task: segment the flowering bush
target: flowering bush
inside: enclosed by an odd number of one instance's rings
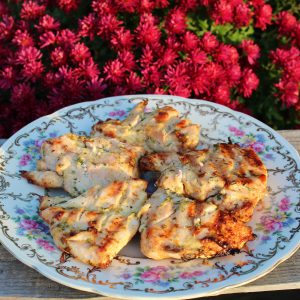
[[[300,34],[299,7],[296,0],[274,0],[267,3],[263,0],[124,0],[46,0],[0,1],[0,137],[8,136],[31,120],[54,111],[66,105],[111,95],[146,93],[169,94],[210,100],[253,115],[276,128],[293,128],[300,124],[299,115],[300,107],[299,96],[300,74]]]

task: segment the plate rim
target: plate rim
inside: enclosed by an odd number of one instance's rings
[[[300,247],[300,240],[297,244],[296,240],[291,246],[287,253],[273,264],[265,269],[262,273],[257,275],[247,274],[250,278],[245,280],[243,280],[241,276],[236,278],[237,283],[224,286],[224,282],[220,282],[221,287],[216,287],[214,291],[198,292],[197,294],[197,289],[192,289],[176,292],[175,296],[171,294],[149,294],[139,291],[138,293],[128,290],[123,290],[124,294],[119,290],[106,289],[103,285],[101,291],[85,285],[81,283],[75,284],[74,280],[63,276],[59,274],[57,277],[44,271],[38,260],[35,265],[31,265],[31,258],[28,258],[12,251],[11,248],[6,245],[6,241],[11,242],[0,232],[0,241],[4,248],[18,260],[41,274],[47,278],[63,285],[79,290],[98,294],[106,296],[122,298],[123,299],[153,299],[157,298],[162,299],[180,299],[184,298],[189,299],[221,294],[224,291],[228,289],[238,287],[254,281],[266,275],[275,269],[279,265],[292,256]],[[109,101],[120,100],[128,100],[142,98],[139,100],[150,98],[153,100],[161,100],[165,101],[168,96],[171,99],[184,101],[201,104],[207,104],[232,113],[252,121],[268,130],[277,140],[285,145],[294,159],[300,164],[300,155],[293,145],[292,145],[282,136],[268,125],[257,119],[249,115],[232,109],[220,104],[200,99],[194,99],[171,95],[147,94],[136,94],[134,95],[126,95],[107,97],[91,101],[87,101],[74,104],[62,108],[50,114],[41,117],[31,122],[20,129],[10,137],[1,145],[0,150],[5,152],[5,148],[22,132],[27,130],[33,127],[35,123],[39,123],[43,119],[47,118],[51,119],[59,115],[65,111],[71,110],[75,108],[80,108],[81,105],[87,106],[95,104],[105,100]],[[15,246],[11,241],[13,247]]]

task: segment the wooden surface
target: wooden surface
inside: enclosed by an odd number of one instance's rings
[[[0,244],[0,300],[5,299],[11,300],[22,299],[63,299],[91,299],[112,300],[116,298],[104,297],[94,294],[80,291],[63,286],[46,278],[34,270],[21,263],[9,253]],[[226,290],[224,293],[233,293],[282,290],[293,289],[300,289],[300,249],[293,256],[283,263],[270,273],[263,277],[249,284],[239,287]],[[300,152],[300,130],[278,131],[284,137]]]

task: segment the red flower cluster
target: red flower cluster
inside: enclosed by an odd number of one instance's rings
[[[299,92],[300,84],[300,49],[299,51],[300,43],[300,23],[291,13],[284,11],[279,14],[277,18],[278,30],[281,36],[289,39],[289,43],[282,46],[271,52],[271,59],[281,71],[281,78],[279,82],[275,85],[278,89],[279,92],[278,95],[284,104],[288,107],[294,106],[298,110],[300,110]]]
[[[200,2],[205,6],[206,6],[212,19],[218,24],[234,23],[237,27],[248,26],[253,18],[255,27],[265,30],[267,25],[271,24],[272,14],[272,7],[264,2],[264,0],[254,0],[250,1],[236,0],[201,0]]]
[[[94,0],[88,10],[90,14],[80,17],[77,28],[62,26],[64,22],[52,16],[53,3],[72,18],[71,10],[78,10],[82,2],[78,0],[26,0],[22,2],[20,14],[16,16],[9,15],[9,8],[1,2],[0,11],[0,93],[4,95],[0,103],[0,136],[7,136],[28,122],[39,116],[49,113],[61,107],[77,102],[96,99],[109,95],[144,93],[165,93],[211,100],[236,109],[246,110],[239,100],[249,98],[259,85],[259,79],[256,75],[260,53],[260,47],[251,40],[245,40],[236,45],[225,44],[209,31],[200,37],[187,29],[189,12],[200,5],[206,7],[209,15],[217,24],[232,23],[237,27],[247,26],[253,22],[254,26],[264,31],[271,22],[272,8],[262,0],[245,1],[241,0],[178,0],[174,1],[162,0]],[[289,50],[277,50],[273,55],[274,62],[284,69],[284,74],[277,86],[281,93],[281,99],[289,105],[296,105],[296,86],[299,79],[299,23],[287,13],[283,12],[278,17],[279,34],[290,36],[294,47]],[[295,55],[295,60],[288,59],[289,63],[282,59],[284,55]]]

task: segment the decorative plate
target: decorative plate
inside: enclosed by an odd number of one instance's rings
[[[207,101],[194,100],[171,96],[141,95],[115,97],[77,104],[60,110],[53,114],[41,118],[26,126],[10,138],[0,149],[0,240],[9,251],[21,261],[51,279],[67,286],[87,291],[115,297],[136,299],[165,298],[175,299],[200,297],[218,293],[224,289],[248,283],[270,272],[273,268],[293,254],[298,249],[300,238],[300,160],[297,151],[284,139],[273,130],[264,124],[251,117]],[[248,243],[248,248],[236,255],[206,260],[199,259],[186,262],[170,260],[156,261],[144,258],[139,251],[138,238],[132,241],[120,254],[107,270],[100,270],[76,261],[68,255],[63,255],[55,246],[49,232],[48,226],[40,218],[37,212],[39,196],[49,192],[28,183],[19,175],[19,170],[30,170],[35,168],[35,163],[39,156],[39,148],[45,138],[58,136],[68,132],[88,134],[92,125],[100,119],[113,118],[123,118],[134,105],[145,98],[149,99],[149,110],[166,105],[171,105],[194,122],[201,124],[201,145],[232,141],[254,149],[266,164],[269,173],[268,186],[268,195],[258,206],[250,224],[257,236],[256,240]]]

